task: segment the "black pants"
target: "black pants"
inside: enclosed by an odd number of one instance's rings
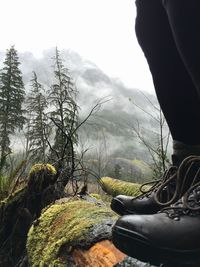
[[[147,59],[152,76],[159,103],[164,114],[171,132],[173,139],[189,145],[200,145],[200,0],[136,0],[137,11],[136,26],[136,34],[140,45]]]

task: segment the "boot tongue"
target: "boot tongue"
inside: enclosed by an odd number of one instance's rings
[[[174,216],[175,217],[174,215],[180,214],[178,215],[185,214],[193,216],[200,213],[200,181],[197,186],[193,186],[193,189],[188,191],[191,191],[189,192],[186,197],[186,194],[174,204],[167,208],[169,214]],[[165,210],[164,208],[163,211]]]
[[[176,182],[175,181],[171,181],[162,191],[162,195],[161,193],[159,197],[159,202],[164,203],[168,202],[169,201],[170,201],[174,194],[176,186]]]
[[[174,219],[179,219],[181,215],[186,215],[195,216],[200,214],[200,157],[198,156],[191,156],[187,158],[181,163],[181,164],[178,170],[177,179],[179,191],[178,194],[183,195],[176,203],[168,207],[160,211],[162,212],[166,212],[169,216],[170,217]]]
[[[177,171],[177,167],[173,166],[171,166],[164,174],[162,180],[163,181],[160,186],[159,186],[155,192],[154,198],[158,205],[169,205],[173,202],[170,201],[174,200],[175,190],[176,192]]]
[[[178,175],[180,190],[182,195],[186,193],[191,187],[199,182],[200,182],[200,157],[198,156],[190,156],[184,160],[179,168]]]
[[[183,160],[177,171],[177,167],[171,167],[171,170],[175,169],[174,170],[174,174],[171,173],[172,176],[167,179],[166,180],[158,189],[154,197],[155,197],[156,202],[161,205],[163,204],[168,205],[170,205],[182,197],[191,187],[193,185],[199,182],[200,180],[200,157],[198,156],[191,156]],[[170,173],[170,171],[167,175],[167,177]]]
[[[172,154],[171,158],[172,160],[172,165],[178,167],[179,167],[181,163],[184,159],[185,157],[184,156],[180,156],[179,154],[179,156],[175,154]]]

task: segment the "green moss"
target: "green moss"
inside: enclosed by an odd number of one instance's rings
[[[141,184],[127,182],[116,179],[115,179],[108,177],[102,177],[101,180],[102,189],[107,193],[112,196],[121,195],[119,194],[130,196],[137,196],[141,194],[140,188]],[[148,186],[144,186],[144,190],[149,188]]]
[[[16,202],[22,198],[25,194],[26,190],[27,187],[25,185],[25,187],[18,189],[11,194],[7,197],[1,201],[0,202],[0,206],[3,205],[8,205],[10,203],[15,201]]]
[[[50,173],[54,175],[56,174],[56,169],[50,164],[37,164],[33,165],[29,173],[30,176],[41,171],[42,170],[46,170]]]
[[[95,198],[97,200],[101,200],[102,199],[100,195],[96,193],[93,193],[88,196]]]
[[[7,197],[1,201],[0,200],[0,205],[6,205],[14,201],[16,202],[25,195],[27,189],[30,184],[30,180],[34,181],[34,183],[39,184],[44,181],[38,181],[37,176],[38,175],[38,178],[41,179],[41,177],[39,174],[42,172],[44,172],[45,176],[43,175],[42,174],[42,178],[47,177],[49,176],[47,175],[54,175],[56,174],[56,170],[55,169],[52,165],[48,164],[35,164],[31,169],[29,173],[29,182],[27,187],[27,185],[23,185],[25,186],[21,188],[18,188],[11,194]]]
[[[59,253],[64,245],[66,252],[70,252],[72,248],[84,241],[89,230],[96,224],[100,223],[104,220],[112,218],[116,220],[116,216],[108,207],[100,207],[94,204],[84,201],[78,200],[76,201],[72,201],[62,204],[54,204],[44,211],[36,224],[32,226],[28,234],[27,247],[28,254],[30,262],[30,266],[34,267],[53,266],[66,266],[66,262],[63,263]]]
[[[28,186],[29,191],[36,192],[40,192],[49,185],[52,184],[54,184],[56,176],[56,170],[52,165],[48,164],[35,164],[31,169],[29,173]]]

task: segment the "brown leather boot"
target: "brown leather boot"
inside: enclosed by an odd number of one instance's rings
[[[122,195],[118,195],[117,197],[113,198],[111,202],[111,209],[120,215],[137,214],[152,214],[156,213],[164,207],[168,206],[174,203],[179,199],[180,199],[190,186],[193,181],[191,177],[193,177],[192,172],[195,172],[195,167],[191,168],[191,166],[189,166],[194,164],[193,159],[194,156],[190,156],[183,160],[179,167],[179,168],[175,166],[171,166],[164,174],[162,178],[156,181],[153,181],[154,184],[148,191],[144,192],[141,190],[142,194],[138,197],[134,197]],[[187,168],[188,174],[184,173]],[[142,187],[148,184],[148,183],[142,185]]]
[[[113,241],[116,247],[128,255],[143,261],[149,262],[156,265],[162,263],[167,264],[167,266],[189,266],[200,266],[200,157],[189,157],[186,161],[190,162],[187,169],[184,170],[185,174],[185,181],[190,178],[193,181],[190,187],[181,199],[172,205],[163,209],[158,214],[144,215],[127,215],[120,218],[113,227]],[[180,165],[179,174],[182,172]]]

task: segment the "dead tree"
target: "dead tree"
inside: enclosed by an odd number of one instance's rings
[[[156,125],[158,130],[156,132],[150,129],[148,129],[148,130],[141,126],[140,122],[137,119],[136,125],[133,125],[132,128],[137,137],[141,143],[145,146],[149,153],[151,157],[153,164],[150,164],[151,169],[152,167],[154,177],[158,177],[162,175],[165,171],[167,167],[169,164],[169,160],[167,155],[170,137],[170,133],[168,127],[167,129],[166,121],[160,107],[156,105],[151,101],[149,97],[145,95],[141,90],[140,92],[153,109],[152,113],[148,111],[140,106],[135,102],[130,99],[128,100],[136,107],[144,113],[150,118],[151,118]],[[145,136],[144,132],[148,132],[149,133],[155,137],[155,142],[149,141],[149,137]]]

